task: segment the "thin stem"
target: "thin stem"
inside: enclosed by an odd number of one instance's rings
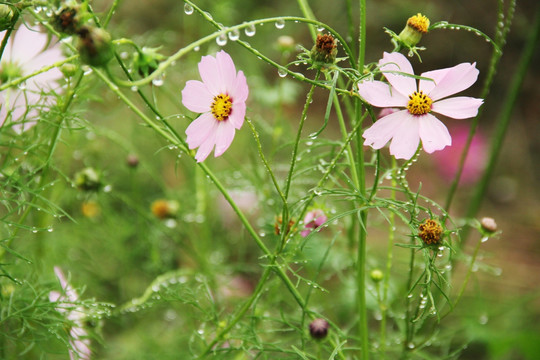
[[[119,6],[120,0],[114,0],[114,1],[110,8],[106,18],[103,22],[103,28],[107,28],[108,25],[111,19],[115,12],[117,7]]]
[[[404,344],[403,345],[403,358],[407,358],[409,346],[412,342],[413,336],[413,325],[411,317],[411,304],[412,294],[413,280],[415,257],[415,249],[411,248],[410,252],[409,269],[409,273],[407,283],[406,311],[405,322],[406,331]],[[414,238],[411,238],[411,244],[414,244]]]

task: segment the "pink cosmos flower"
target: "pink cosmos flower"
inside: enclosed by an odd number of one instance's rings
[[[249,91],[245,77],[242,71],[237,72],[231,57],[225,51],[220,51],[214,56],[203,56],[198,66],[202,81],[190,80],[182,91],[182,102],[189,110],[202,114],[186,128],[187,142],[190,149],[199,148],[195,157],[198,162],[204,161],[215,146],[214,157],[222,155],[229,147],[234,137],[236,130],[241,128],[244,121],[246,106],[245,102],[248,96]]]
[[[462,63],[453,67],[421,73],[421,76],[431,80],[419,80],[419,86],[413,77],[403,75],[398,73],[414,75],[412,66],[405,56],[399,53],[384,53],[383,57],[379,62],[379,66],[390,85],[380,81],[365,81],[358,84],[359,95],[368,103],[377,107],[401,107],[406,109],[395,112],[380,119],[364,132],[365,144],[377,149],[381,148],[391,139],[390,153],[399,159],[410,159],[416,151],[421,139],[424,150],[429,154],[452,144],[451,137],[445,125],[434,116],[432,112],[456,119],[463,119],[476,116],[483,100],[470,97],[447,97],[470,87],[477,79],[479,72],[476,68],[475,63]]]
[[[17,31],[11,35],[5,48],[0,64],[0,82],[4,83],[19,77],[29,75],[64,58],[58,44],[47,48],[50,38],[44,33],[40,33],[37,28],[28,28],[22,24]],[[35,119],[39,112],[35,105],[41,104],[46,108],[50,106],[51,98],[42,96],[42,92],[47,92],[56,87],[56,81],[64,77],[57,67],[37,75],[27,80],[24,86],[15,87],[6,89],[0,93],[0,127],[4,124],[7,119],[11,119],[11,122],[16,122],[22,118],[27,120],[23,123],[13,125],[13,129],[19,133],[27,130],[36,124]],[[5,32],[0,32],[0,39],[4,37]]]
[[[327,221],[328,219],[324,212],[320,209],[314,209],[316,210],[309,211],[306,215],[303,220],[305,227],[305,229],[301,231],[301,237],[307,237],[311,232],[319,227]]]
[[[85,315],[81,308],[76,306],[74,303],[78,300],[78,293],[71,287],[62,271],[59,267],[54,267],[54,271],[60,282],[63,292],[51,291],[49,294],[49,300],[52,302],[58,302],[56,309],[58,312],[67,314],[67,319],[71,321],[73,325],[70,330],[70,338],[69,342],[71,346],[69,353],[71,360],[89,360],[91,355],[90,342],[87,331],[83,328]]]

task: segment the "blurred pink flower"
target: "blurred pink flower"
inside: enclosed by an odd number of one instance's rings
[[[245,102],[248,96],[249,91],[245,77],[242,71],[237,72],[231,57],[225,51],[220,51],[214,56],[203,56],[198,66],[202,81],[190,80],[182,91],[182,102],[188,109],[201,115],[191,123],[186,130],[187,140],[190,149],[199,148],[195,157],[198,162],[204,161],[215,146],[214,157],[222,155],[228,148],[232,142],[236,129],[240,129],[244,121],[246,106]]]
[[[60,282],[63,292],[51,291],[49,294],[49,301],[58,303],[56,310],[67,315],[66,318],[71,321],[73,325],[70,330],[70,338],[69,342],[72,348],[69,350],[70,358],[72,360],[89,360],[91,355],[90,344],[90,340],[87,332],[84,328],[84,320],[86,316],[80,307],[78,307],[74,304],[78,299],[78,294],[70,285],[67,281],[62,271],[59,267],[54,267],[54,271]]]
[[[301,232],[301,236],[304,237],[308,236],[311,232],[319,227],[327,221],[328,219],[323,210],[319,209],[315,209],[308,212],[304,218],[303,222],[305,227]]]
[[[462,125],[452,128],[453,136],[453,142],[452,146],[446,148],[435,154],[433,159],[437,169],[446,181],[452,181],[457,171],[463,150],[466,144],[469,133],[469,127]],[[460,180],[460,184],[470,184],[477,181],[485,168],[488,151],[486,140],[481,132],[477,131],[472,140],[466,159]]]
[[[30,75],[44,67],[64,59],[58,44],[47,48],[50,39],[47,34],[39,32],[38,28],[28,28],[22,24],[18,30],[11,35],[4,50],[0,64],[0,79],[2,83],[12,80],[18,77]],[[0,92],[0,127],[10,118],[13,123],[24,117],[24,123],[13,125],[13,129],[20,134],[35,125],[39,110],[34,105],[42,104],[46,108],[51,105],[51,98],[42,96],[42,92],[47,92],[56,87],[55,82],[64,76],[58,68],[54,68],[30,78],[24,83]],[[0,32],[0,38],[4,38],[5,32]]]
[[[405,56],[399,53],[385,53],[383,57],[379,62],[380,69],[390,84],[379,81],[365,81],[358,84],[359,95],[368,103],[377,107],[404,107],[405,109],[390,114],[380,119],[364,132],[365,144],[377,149],[381,148],[391,139],[390,153],[399,159],[410,159],[416,151],[421,139],[424,150],[429,153],[442,149],[452,143],[449,132],[444,124],[430,113],[433,112],[456,119],[463,119],[475,116],[484,100],[470,97],[456,97],[445,99],[449,96],[466,89],[476,82],[479,73],[474,64],[463,63],[453,67],[421,73],[421,76],[433,80],[420,80],[418,86],[415,78],[399,73],[414,75],[412,66]]]

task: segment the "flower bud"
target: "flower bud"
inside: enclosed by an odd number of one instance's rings
[[[321,339],[326,337],[328,332],[329,327],[329,323],[324,319],[320,318],[317,318],[312,321],[309,326],[310,335],[314,338],[317,339]]]
[[[375,269],[370,272],[370,278],[376,283],[377,283],[383,280],[384,276],[383,272],[379,269]]]
[[[99,190],[102,185],[101,178],[97,171],[90,167],[82,170],[75,174],[75,184],[80,190],[89,191],[95,191]]]
[[[433,219],[427,219],[418,227],[419,231],[418,235],[426,245],[435,245],[440,243],[441,237],[443,230],[439,223]]]
[[[10,5],[0,4],[0,31],[2,31],[6,30],[12,25],[13,17],[14,14],[12,9]]]
[[[139,164],[139,158],[134,154],[129,154],[126,159],[126,163],[129,167],[134,168],[136,168]]]
[[[70,6],[62,8],[59,12],[54,14],[52,23],[55,29],[59,32],[71,35],[75,34],[80,28],[79,6]]]
[[[162,199],[158,199],[151,204],[151,210],[154,215],[159,219],[174,218],[179,210],[179,204],[177,201],[171,200]]]
[[[314,63],[334,64],[336,60],[337,50],[337,46],[336,41],[332,35],[328,34],[323,34],[325,35],[318,34],[315,44],[311,51],[310,56]]]
[[[144,47],[139,51],[134,53],[133,60],[133,67],[141,76],[145,77],[149,75],[155,71],[159,67],[159,62],[165,59],[164,55],[158,53],[159,48],[152,48]]]
[[[492,233],[497,231],[497,225],[494,219],[489,217],[483,217],[480,222],[482,229],[489,233]]]
[[[77,32],[79,39],[78,50],[80,54],[82,61],[92,66],[103,66],[107,64],[109,60],[113,57],[114,53],[110,34],[103,29],[87,26],[82,26]]]
[[[430,24],[430,20],[425,16],[420,13],[409,18],[405,27],[402,31],[398,36],[399,38],[406,46],[411,47],[415,46],[421,39],[422,35],[427,33]]]
[[[277,45],[280,52],[285,53],[291,52],[294,48],[295,47],[295,43],[294,39],[290,36],[286,35],[283,35],[278,37],[277,41]]]

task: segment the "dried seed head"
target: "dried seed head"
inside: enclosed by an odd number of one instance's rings
[[[310,334],[313,338],[317,339],[321,339],[327,336],[328,331],[329,327],[329,323],[324,319],[321,318],[317,318],[311,322],[309,326]]]
[[[431,219],[427,219],[418,227],[419,231],[418,235],[426,245],[430,245],[439,244],[441,239],[442,232],[442,228],[437,221]]]
[[[315,44],[311,51],[311,58],[314,63],[334,64],[336,59],[337,51],[337,45],[336,41],[332,35],[328,34],[318,34]]]

